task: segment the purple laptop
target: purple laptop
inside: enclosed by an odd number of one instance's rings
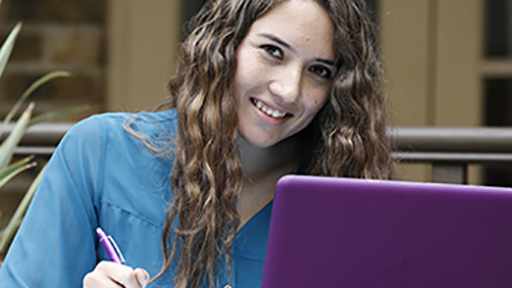
[[[360,180],[355,179],[289,175],[284,177],[278,182],[274,202],[262,284],[263,288],[337,287],[360,288],[453,288],[512,287],[512,189],[474,186],[390,181]]]

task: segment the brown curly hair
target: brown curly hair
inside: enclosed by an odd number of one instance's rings
[[[163,234],[164,265],[156,278],[160,277],[171,267],[176,268],[175,287],[196,287],[207,282],[211,287],[215,285],[215,275],[221,257],[225,257],[231,266],[230,249],[240,222],[236,206],[242,188],[243,174],[237,148],[238,127],[235,103],[231,94],[236,67],[236,50],[254,21],[284,0],[209,0],[189,24],[189,33],[182,45],[178,73],[168,84],[171,95],[170,106],[178,111],[178,132],[173,170],[171,176],[173,191],[173,201],[169,208]],[[310,152],[304,173],[316,175],[387,179],[393,176],[393,163],[390,156],[390,149],[385,133],[385,96],[382,90],[383,76],[374,26],[369,16],[364,0],[314,0],[327,10],[335,27],[334,46],[338,71],[333,81],[328,101],[311,124],[303,131],[299,133]]]

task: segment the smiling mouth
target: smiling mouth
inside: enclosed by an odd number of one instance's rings
[[[256,108],[264,113],[269,116],[275,118],[281,119],[292,116],[292,114],[286,112],[282,112],[267,106],[262,102],[256,99],[252,98],[251,99],[252,103],[254,104]]]

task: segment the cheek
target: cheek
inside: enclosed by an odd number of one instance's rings
[[[329,97],[327,93],[328,92],[323,91],[320,93],[316,95],[320,95],[322,96],[317,96],[313,98],[312,99],[310,107],[310,111],[315,113],[316,114],[327,102]]]
[[[326,95],[327,96],[323,96],[312,98],[310,98],[310,101],[307,109],[308,111],[307,116],[308,122],[311,122],[316,116],[319,112],[327,103],[329,97]]]
[[[239,65],[236,70],[233,81],[233,86],[234,98],[237,99],[241,98],[244,93],[248,88],[248,76],[246,72],[246,70],[243,65]]]
[[[315,99],[313,103],[314,106],[322,106],[325,101],[324,99]]]
[[[255,76],[252,68],[248,63],[241,63],[243,64],[239,64],[235,72],[233,86],[235,91],[239,93],[242,93],[247,90],[251,88],[252,84],[255,80]]]
[[[235,76],[237,80],[238,79],[242,80],[242,82],[249,79],[255,75],[258,75],[258,63],[256,57],[255,51],[250,47],[246,44],[243,43],[239,48],[236,54],[236,58],[237,64]]]
[[[243,62],[244,56],[244,51],[243,47],[240,47],[238,51],[236,53],[236,61],[237,63],[235,72],[233,85],[235,92],[240,92],[241,88],[244,86],[246,70],[245,66],[246,64],[244,60]]]

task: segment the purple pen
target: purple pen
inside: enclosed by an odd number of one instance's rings
[[[105,232],[99,227],[96,230],[98,236],[101,243],[105,249],[109,257],[113,262],[121,264],[124,264],[125,261],[117,245],[114,240],[111,236],[107,236]]]

